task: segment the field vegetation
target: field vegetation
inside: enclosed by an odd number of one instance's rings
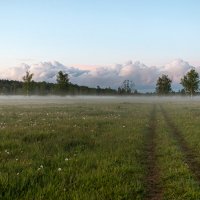
[[[119,100],[98,100],[68,102],[63,100],[57,103],[52,101],[39,103],[34,100],[16,104],[8,101],[0,104],[0,199],[53,199],[79,199],[83,200],[94,199],[155,199],[174,200],[181,199],[195,200],[200,199],[200,127],[199,102],[190,100],[182,101],[153,99],[147,100],[123,98]]]

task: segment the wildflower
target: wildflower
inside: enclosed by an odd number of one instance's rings
[[[17,174],[18,177],[19,173],[19,171]]]
[[[43,169],[43,165],[39,165],[41,166],[36,170],[40,171],[39,170]]]
[[[5,153],[10,154],[10,153],[6,148]]]
[[[17,158],[14,160],[18,161],[18,158]]]
[[[66,158],[65,157],[65,161],[68,161],[70,159]]]
[[[63,169],[59,168],[58,167],[58,171],[61,171]]]

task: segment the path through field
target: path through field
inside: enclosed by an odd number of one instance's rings
[[[174,123],[172,117],[171,119],[165,109],[161,106],[160,107],[162,112],[165,119],[165,121],[169,127],[171,131],[172,135],[177,141],[184,156],[186,164],[188,165],[191,171],[194,175],[196,179],[199,183],[200,185],[200,164],[196,159],[197,156],[199,156],[197,151],[196,153],[191,147],[189,147],[187,142],[184,138],[183,135],[178,128]]]
[[[187,179],[192,179],[194,182],[197,181],[196,184],[198,188],[200,184],[200,162],[198,161],[199,155],[197,151],[190,147],[188,143],[174,121],[176,120],[171,117],[164,105],[161,104],[156,106],[154,103],[150,116],[148,134],[146,142],[146,163],[147,167],[146,188],[146,192],[145,199],[151,200],[172,199],[166,196],[167,192],[165,190],[166,180],[164,180],[161,170],[159,166],[159,157],[161,157],[160,152],[156,151],[160,148],[157,148],[159,145],[157,138],[160,133],[157,129],[159,121],[158,118],[158,112],[160,119],[163,118],[163,123],[161,126],[162,131],[167,126],[167,140],[175,140],[175,146],[181,155],[180,158],[182,165],[185,165],[190,175]],[[196,193],[193,197],[187,194],[184,194],[185,198],[183,199],[199,199],[199,197]],[[181,189],[174,187],[174,190]],[[177,200],[177,197],[172,198]],[[180,178],[177,182],[181,180],[181,176]],[[179,199],[184,198],[180,196]],[[185,180],[186,182],[189,180]],[[182,155],[182,160],[181,158]]]
[[[150,114],[149,125],[146,141],[146,157],[147,171],[146,184],[147,190],[146,194],[147,194],[145,199],[150,200],[158,200],[162,198],[162,189],[159,183],[160,179],[160,174],[159,169],[157,165],[156,151],[155,147],[156,129],[156,105],[153,105],[153,108]]]

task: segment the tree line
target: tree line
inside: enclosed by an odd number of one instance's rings
[[[66,94],[75,95],[114,95],[118,92],[115,90],[110,88],[110,87],[106,88],[102,88],[98,85],[97,88],[93,88],[85,86],[80,86],[76,84],[72,84],[69,80],[69,78],[68,74],[61,71],[60,70],[57,74],[56,83],[51,83],[43,81],[41,82],[36,82],[33,80],[34,76],[34,74],[27,70],[25,75],[22,77],[22,81],[8,80],[0,80],[0,94],[7,95],[13,94],[16,95],[68,95]]]
[[[188,94],[192,96],[196,94],[199,90],[199,85],[200,81],[199,79],[199,75],[194,68],[181,78],[180,83],[184,88],[180,91],[175,93],[172,89],[172,81],[167,75],[163,74],[157,79],[156,85],[155,92],[149,93],[139,93],[135,87],[135,83],[131,80],[124,80],[121,86],[117,90],[109,88],[102,88],[98,85],[96,88],[92,88],[85,86],[80,86],[76,84],[73,84],[70,82],[68,74],[61,71],[57,72],[56,83],[51,83],[43,81],[41,82],[36,82],[33,80],[34,74],[27,70],[25,75],[22,77],[22,81],[8,80],[0,80],[0,94],[9,95],[9,94],[20,95],[68,95],[66,94],[75,95],[142,95],[153,95],[157,94],[160,95],[181,94]]]

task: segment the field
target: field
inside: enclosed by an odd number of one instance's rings
[[[111,199],[150,200],[196,200],[200,199],[200,99],[147,98],[103,98],[99,97],[87,98],[40,98],[5,98],[0,99],[0,199],[6,200],[23,199],[45,200],[49,199],[90,200],[107,200]]]

